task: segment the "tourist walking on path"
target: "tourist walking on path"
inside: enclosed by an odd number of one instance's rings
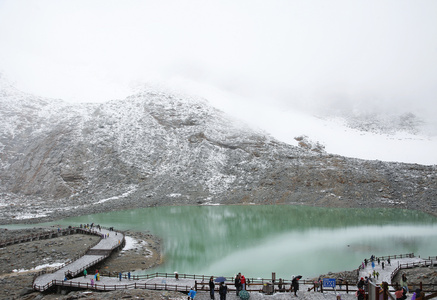
[[[122,272],[119,272],[119,281],[121,281],[122,277]]]
[[[223,282],[221,282],[220,285],[219,290],[220,300],[226,300],[226,295],[228,291],[227,288],[226,284]]]
[[[85,269],[84,268],[83,275],[84,273],[84,278],[86,278],[87,274],[87,270]]]
[[[215,299],[214,295],[214,291],[215,285],[213,280],[213,276],[211,276],[209,282],[210,293],[210,297],[211,299]]]

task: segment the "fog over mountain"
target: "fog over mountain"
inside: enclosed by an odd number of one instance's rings
[[[103,211],[160,205],[217,204],[299,204],[340,207],[394,207],[436,212],[436,166],[384,162],[347,158],[327,153],[322,145],[303,136],[296,137],[297,147],[279,141],[263,131],[256,131],[238,120],[211,106],[206,99],[145,87],[123,100],[115,100],[100,104],[70,104],[62,101],[39,97],[22,92],[3,81],[0,87],[0,196],[1,223],[32,221]]]
[[[145,83],[151,86],[161,85],[168,89],[182,90],[189,95],[197,95],[208,100],[211,105],[247,123],[252,127],[267,131],[278,140],[297,146],[296,136],[305,135],[324,146],[327,152],[352,157],[425,164],[437,164],[437,100],[437,38],[437,2],[433,0],[414,2],[405,0],[361,1],[332,0],[328,3],[322,0],[294,1],[197,1],[89,0],[59,1],[51,0],[29,1],[2,0],[0,4],[0,70],[21,90],[34,95],[64,100],[70,103],[101,103],[130,96]]]

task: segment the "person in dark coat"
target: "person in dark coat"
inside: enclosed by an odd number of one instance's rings
[[[238,296],[240,291],[241,291],[242,286],[241,281],[239,273],[235,278],[234,284],[236,289],[236,295]]]
[[[215,286],[213,278],[213,276],[211,276],[209,282],[210,293],[210,297],[211,299],[215,299],[214,294],[214,290]]]
[[[299,278],[295,277],[294,277],[292,281],[292,286],[294,293],[294,294],[297,298],[297,292],[299,289],[299,284],[298,282]]]
[[[364,289],[365,281],[364,283],[364,279],[362,276],[361,278],[357,284],[357,287],[360,289]]]
[[[221,281],[219,290],[220,300],[226,300],[226,295],[228,291],[227,292],[227,287],[225,283],[222,282]]]
[[[365,291],[361,288],[360,287],[356,293],[357,299],[360,300],[364,300],[365,298]]]

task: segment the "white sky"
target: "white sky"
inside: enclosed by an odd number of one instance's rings
[[[267,107],[282,113],[299,109],[307,111],[345,111],[412,112],[433,123],[432,131],[436,134],[437,94],[437,0],[407,1],[403,0],[371,1],[349,0],[307,0],[303,1],[283,0],[184,1],[110,0],[0,0],[0,71],[20,89],[39,95],[75,102],[100,102],[128,96],[133,87],[140,83],[151,82],[186,89],[207,97],[218,107],[249,119],[277,135],[271,117],[258,115]],[[289,137],[304,133],[289,132]]]

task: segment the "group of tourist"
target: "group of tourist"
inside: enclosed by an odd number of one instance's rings
[[[375,270],[375,262],[382,266],[382,270],[384,270],[385,266],[385,262],[378,257],[378,258],[373,255],[372,254],[370,258],[370,262],[373,270],[374,268]],[[366,269],[364,268],[368,266],[369,261],[366,257],[359,267],[359,269]],[[389,256],[386,261],[387,261],[387,265],[391,265],[391,261]]]
[[[239,273],[235,276],[234,283],[236,290],[236,295],[239,296],[239,295],[242,290],[246,290],[246,278],[240,273]],[[226,296],[228,292],[227,284],[223,281],[219,281],[219,292],[220,300],[226,300]],[[209,282],[210,293],[210,297],[211,299],[215,299],[215,283],[214,278],[215,277],[211,276]],[[190,299],[190,295],[189,298]]]

